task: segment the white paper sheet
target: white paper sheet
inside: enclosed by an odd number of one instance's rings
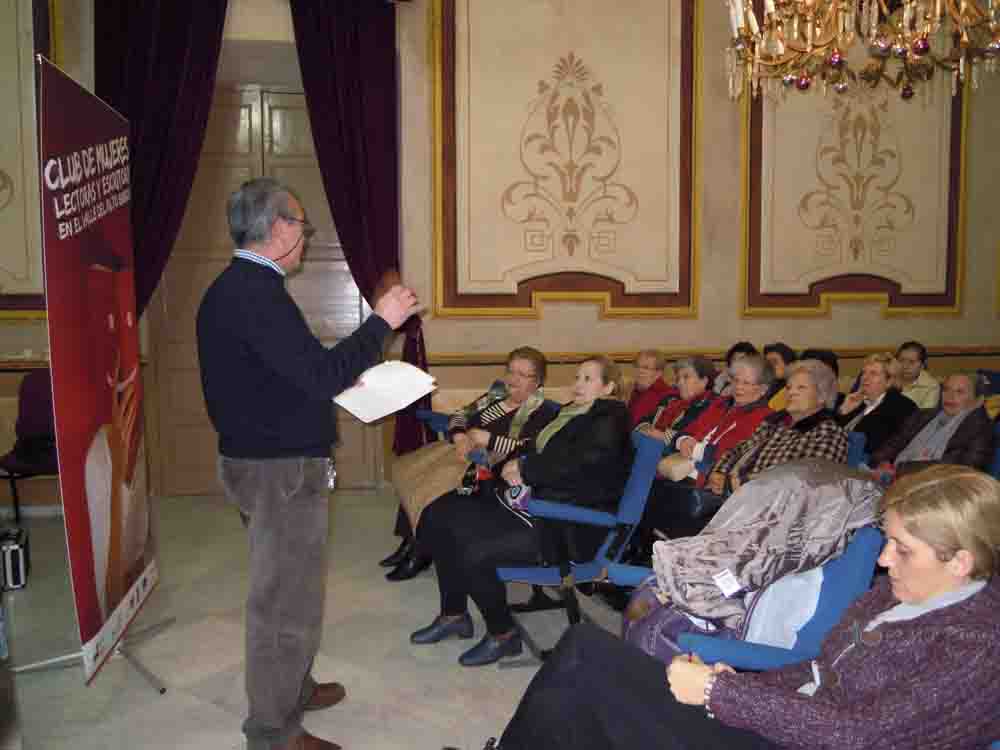
[[[382,363],[365,371],[359,379],[360,384],[347,389],[334,398],[334,402],[365,423],[373,422],[406,407],[436,389],[435,379],[422,370],[407,363],[393,360]]]

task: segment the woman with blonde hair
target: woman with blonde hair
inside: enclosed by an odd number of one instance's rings
[[[860,432],[866,436],[866,452],[872,453],[881,448],[885,441],[895,434],[906,420],[917,408],[916,404],[899,391],[900,366],[895,357],[888,353],[871,354],[864,360],[859,388],[846,396],[837,410],[837,422],[848,432]]]
[[[486,621],[487,633],[479,643],[460,656],[462,666],[480,666],[522,651],[522,643],[506,601],[506,588],[495,572],[498,566],[536,563],[542,553],[539,532],[531,515],[506,490],[512,487],[528,487],[536,497],[606,510],[613,508],[620,498],[630,466],[629,413],[618,395],[622,389],[621,368],[606,357],[594,357],[579,364],[573,389],[573,398],[535,438],[530,447],[505,462],[501,474],[504,482],[496,483],[493,490],[468,497],[445,496],[429,506],[421,517],[417,531],[418,541],[434,558],[440,594],[440,613],[431,624],[410,635],[411,644],[433,644],[450,637],[470,638],[474,630],[467,603],[471,597]],[[569,542],[574,559],[586,559],[594,554],[601,540],[585,533],[571,535]]]
[[[940,465],[898,481],[883,498],[883,528],[887,540],[879,561],[889,572],[849,608],[825,639],[817,659],[762,673],[739,673],[724,664],[705,665],[691,654],[677,656],[663,673],[663,664],[602,630],[584,624],[569,631],[531,683],[498,746],[502,750],[538,748],[575,750],[633,748],[869,748],[884,750],[984,748],[1000,737],[1000,683],[996,672],[1000,654],[1000,482],[967,467]]]

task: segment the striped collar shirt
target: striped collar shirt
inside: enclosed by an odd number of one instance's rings
[[[234,252],[234,257],[253,262],[272,269],[283,277],[286,276],[285,270],[272,260],[268,258],[249,250],[243,249],[236,249]]]

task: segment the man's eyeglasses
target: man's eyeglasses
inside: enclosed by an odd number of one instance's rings
[[[298,224],[302,227],[302,232],[305,237],[308,238],[312,237],[315,233],[315,227],[306,220],[294,217],[281,215],[280,217],[286,221]]]

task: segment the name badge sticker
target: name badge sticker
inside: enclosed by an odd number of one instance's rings
[[[731,597],[742,589],[742,586],[733,573],[727,568],[713,575],[713,580],[717,586],[726,597]]]

